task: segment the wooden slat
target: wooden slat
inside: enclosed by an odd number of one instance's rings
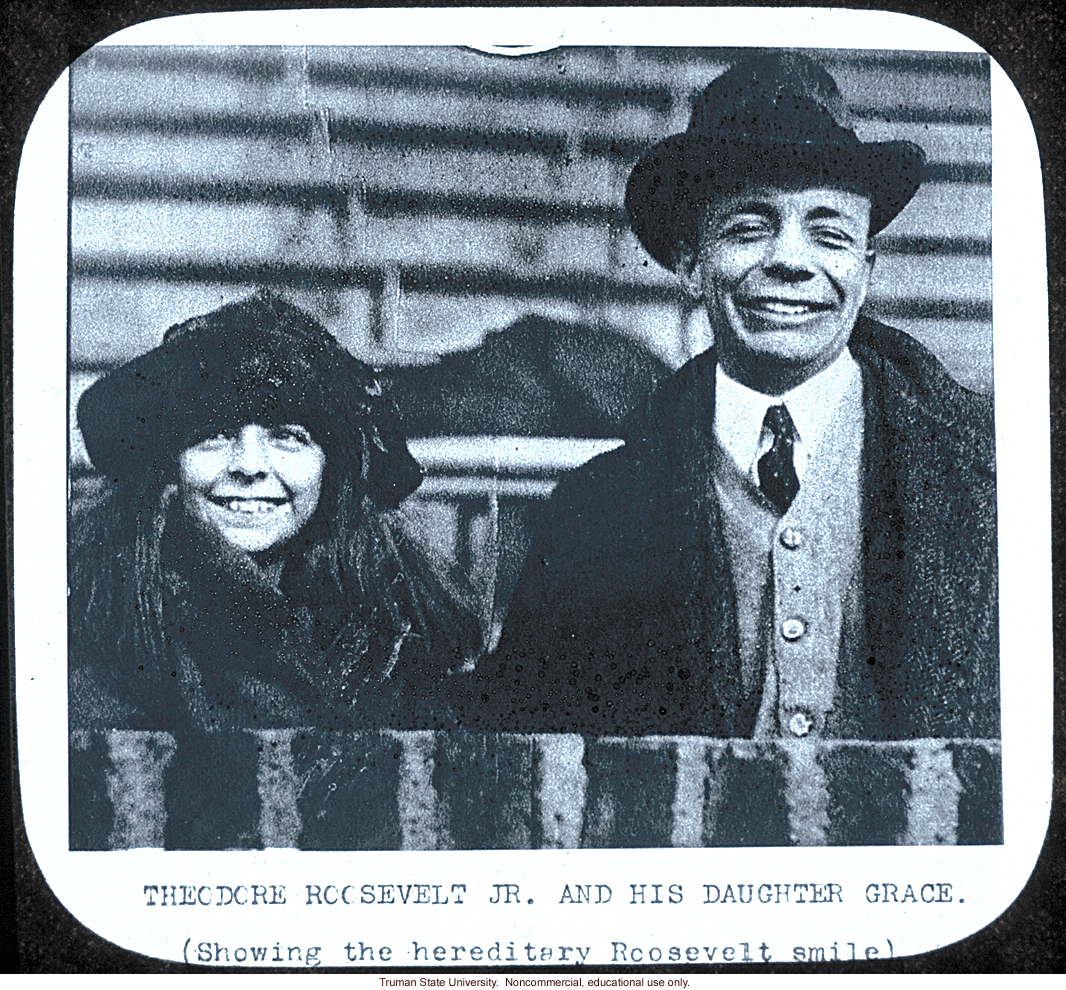
[[[620,446],[622,440],[551,437],[501,436],[446,437],[418,438],[409,441],[409,449],[427,472],[435,473],[460,470],[472,474],[490,474],[495,477],[554,475],[580,466],[593,457]]]
[[[883,232],[894,237],[935,238],[971,238],[985,241],[989,240],[992,201],[990,188],[982,185],[943,183],[921,188],[906,209]]]
[[[74,201],[71,218],[75,262],[104,265],[126,263],[163,266],[186,257],[235,266],[257,261],[330,268],[341,262],[382,266],[390,263],[464,266],[508,264],[521,271],[546,275],[571,270],[596,272],[615,267],[640,284],[672,285],[672,276],[659,267],[646,266],[642,250],[629,230],[566,220],[518,227],[506,217],[487,215],[463,217],[359,214],[344,222],[328,207],[303,208],[286,204],[176,200],[116,200],[93,197]],[[951,270],[969,258],[989,259],[990,241],[958,233],[949,236],[909,238],[894,229],[877,240],[883,265],[896,256],[916,261],[906,278],[920,277],[933,290],[942,283],[974,281]],[[976,284],[988,295],[991,269],[976,276]],[[978,214],[987,207],[987,199],[971,195],[971,209]],[[919,203],[923,210],[933,210],[935,201]]]
[[[293,759],[292,742],[298,732],[295,728],[278,730],[264,730],[257,733],[259,757],[257,781],[260,804],[260,839],[264,848],[297,846],[302,825],[297,804],[299,787]]]
[[[954,845],[957,841],[958,819],[958,800],[962,786],[954,770],[952,754],[946,743],[938,740],[922,740],[913,747],[909,772],[909,795],[906,833],[902,843],[912,845]]]
[[[88,258],[91,264],[108,267],[144,266],[162,268],[175,261],[216,266],[240,266],[270,261],[308,266],[329,266],[346,257],[344,238],[333,217],[325,210],[308,211],[291,207],[248,203],[236,205],[174,201],[147,201],[119,202],[95,199],[75,201],[71,213],[72,246],[75,265]]]

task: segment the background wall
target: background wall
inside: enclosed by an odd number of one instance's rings
[[[665,372],[712,343],[705,318],[691,311],[671,276],[649,259],[629,230],[621,203],[628,172],[645,147],[686,127],[692,99],[737,53],[721,49],[573,48],[514,58],[450,48],[102,48],[83,55],[71,71],[71,215],[70,358],[72,405],[93,377],[159,342],[165,327],[266,286],[312,310],[357,357],[392,369],[400,386],[444,405],[420,420],[432,434],[525,433],[608,437],[628,405]],[[968,54],[813,52],[836,77],[867,139],[907,138],[922,144],[930,159],[929,179],[910,206],[877,238],[878,260],[867,310],[924,340],[964,385],[991,390],[991,142],[988,61]],[[599,447],[455,440],[414,445],[433,476],[413,510],[445,549],[475,573],[489,597],[497,583],[500,539],[521,559],[525,521],[521,501],[545,496],[557,471]],[[605,417],[534,414],[559,396],[606,389]],[[462,389],[481,416],[463,418],[447,398]],[[76,475],[88,465],[75,429],[71,456]]]

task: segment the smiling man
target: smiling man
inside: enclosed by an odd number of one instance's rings
[[[716,337],[718,364],[729,378],[769,395],[780,395],[828,369],[843,353],[866,294],[875,255],[868,247],[870,202],[859,194],[825,187],[795,190],[759,186],[728,197],[706,209],[696,254],[680,249],[676,270],[694,296],[704,299]]]
[[[995,452],[991,402],[963,388],[912,338],[861,314],[876,259],[869,240],[905,208],[920,185],[925,155],[912,142],[863,142],[857,137],[834,79],[805,56],[779,54],[745,59],[711,83],[695,102],[689,129],[652,147],[631,172],[625,199],[634,232],[651,255],[706,308],[716,344],[669,379],[632,421],[623,447],[595,459],[561,481],[529,556],[497,652],[481,662],[469,721],[499,728],[614,734],[689,733],[729,737],[982,737],[999,735]]]

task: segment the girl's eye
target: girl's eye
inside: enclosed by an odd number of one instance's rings
[[[233,430],[222,430],[215,434],[204,438],[197,442],[194,446],[213,449],[231,442],[235,438],[236,434]]]
[[[295,447],[311,445],[312,441],[311,435],[307,429],[301,426],[293,424],[274,427],[271,431],[271,439],[281,444]]]

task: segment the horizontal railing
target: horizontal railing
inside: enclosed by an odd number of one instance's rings
[[[72,732],[70,740],[70,840],[72,849],[173,848],[438,849],[948,844],[1002,843],[1001,761],[999,740],[925,739],[887,742],[823,739],[757,741],[686,736],[593,739],[569,734],[529,735],[384,730],[349,734],[295,728],[208,734],[117,730]]]
[[[418,498],[457,498],[479,496],[530,498],[547,498],[563,473],[579,467],[592,458],[622,445],[622,439],[506,436],[496,435],[415,438],[409,441],[409,448],[422,467],[426,477],[416,493]]]

